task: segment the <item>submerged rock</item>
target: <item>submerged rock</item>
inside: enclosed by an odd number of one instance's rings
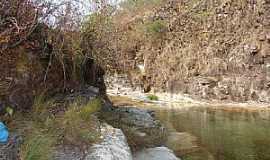
[[[154,112],[153,112],[149,110],[142,109],[130,107],[125,107],[121,108],[118,108],[114,111],[119,113],[121,121],[126,124],[138,127],[139,128],[151,128],[160,127],[159,121],[155,120],[154,116]]]
[[[152,148],[146,149],[142,151],[135,153],[134,158],[134,160],[179,160],[181,159],[177,158],[171,150],[165,147],[155,147],[157,148]]]

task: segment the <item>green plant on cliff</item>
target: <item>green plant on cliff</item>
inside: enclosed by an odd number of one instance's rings
[[[149,22],[141,25],[144,25],[142,26],[144,31],[144,34],[146,34],[150,40],[157,39],[155,38],[160,38],[160,37],[166,30],[166,22],[162,20],[157,20]]]
[[[159,100],[158,96],[154,95],[150,94],[152,95],[147,95],[147,97],[149,100],[158,101]]]

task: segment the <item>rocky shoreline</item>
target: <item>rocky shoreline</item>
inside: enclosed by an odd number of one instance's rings
[[[166,130],[160,122],[155,119],[155,115],[153,111],[129,106],[120,107],[114,106],[107,99],[103,99],[103,108],[97,115],[97,120],[99,121],[100,135],[101,141],[91,146],[87,147],[89,149],[83,150],[75,146],[60,146],[56,152],[55,156],[55,160],[126,160],[143,160],[152,160],[150,155],[155,154],[164,154],[162,160],[178,160],[174,155],[172,151],[165,147],[160,149],[156,148],[164,145],[167,137]],[[69,95],[65,95],[64,97],[59,96],[59,101],[71,103],[78,97],[82,98],[84,104],[90,101],[99,95],[99,89],[92,87],[88,87],[88,88],[77,93],[73,93]],[[144,148],[150,148],[144,151]],[[136,156],[132,155],[136,152]],[[148,159],[144,156],[150,157]],[[170,158],[175,157],[174,159]]]
[[[112,114],[116,116],[110,116],[105,120],[112,125],[106,124],[102,126],[102,137],[104,137],[103,141],[99,144],[96,144],[90,147],[90,153],[85,158],[85,160],[181,160],[174,155],[173,151],[168,148],[163,146],[167,137],[166,131],[164,127],[154,117],[154,113],[149,110],[135,108],[126,106],[126,107],[115,108],[108,114]]]
[[[154,113],[150,110],[140,109],[132,107],[127,106],[125,107],[113,108],[113,110],[106,113],[101,113],[105,115],[102,119],[106,117],[105,121],[109,123],[109,125],[105,123],[101,127],[101,135],[103,139],[101,143],[93,145],[89,150],[89,154],[86,155],[84,159],[87,160],[181,160],[174,155],[173,151],[168,148],[163,146],[167,137],[166,130],[154,117]]]
[[[132,85],[130,80],[129,80],[127,75],[115,75],[113,76],[107,76],[105,79],[106,85],[108,86],[107,90],[107,94],[110,96],[117,97],[117,96],[122,97],[133,99],[137,101],[141,101],[145,103],[158,104],[156,105],[162,104],[171,105],[178,104],[176,105],[181,104],[181,106],[196,106],[205,107],[203,106],[212,107],[218,107],[237,108],[241,108],[250,110],[265,109],[269,109],[270,107],[269,103],[257,101],[253,101],[239,102],[226,100],[210,99],[206,99],[190,96],[192,95],[178,93],[154,92],[144,93],[142,88],[139,87],[135,88]],[[148,95],[154,95],[158,97],[157,101],[150,100],[148,99]]]

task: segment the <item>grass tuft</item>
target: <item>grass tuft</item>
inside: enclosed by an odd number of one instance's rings
[[[34,107],[32,112],[25,115],[20,114],[16,115],[16,119],[14,122],[15,128],[19,128],[17,132],[18,132],[25,136],[24,138],[25,140],[20,150],[20,158],[23,160],[48,160],[52,159],[54,148],[58,145],[64,144],[80,146],[88,146],[93,143],[99,141],[100,133],[98,129],[98,121],[94,113],[98,112],[102,105],[101,99],[94,99],[83,105],[80,99],[73,103],[68,106],[64,114],[54,115],[50,114],[49,110],[54,102],[49,101],[45,101],[44,97],[37,97],[35,101]]]
[[[37,132],[30,135],[29,134],[21,148],[20,154],[20,158],[23,160],[50,160],[52,159],[54,147],[56,140],[54,137],[48,134],[45,134],[39,131],[37,131]]]
[[[96,123],[97,121],[96,117],[93,114],[99,111],[101,107],[101,100],[99,99],[95,99],[84,105],[79,105],[79,103],[73,103],[61,118],[57,122],[63,133],[62,134],[66,138],[63,140],[69,143],[77,145],[86,144],[92,143],[98,140],[99,134],[98,130],[96,129],[98,128]]]

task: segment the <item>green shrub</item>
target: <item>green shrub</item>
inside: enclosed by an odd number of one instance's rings
[[[157,101],[159,100],[158,96],[154,95],[149,95],[146,97],[150,100]]]

